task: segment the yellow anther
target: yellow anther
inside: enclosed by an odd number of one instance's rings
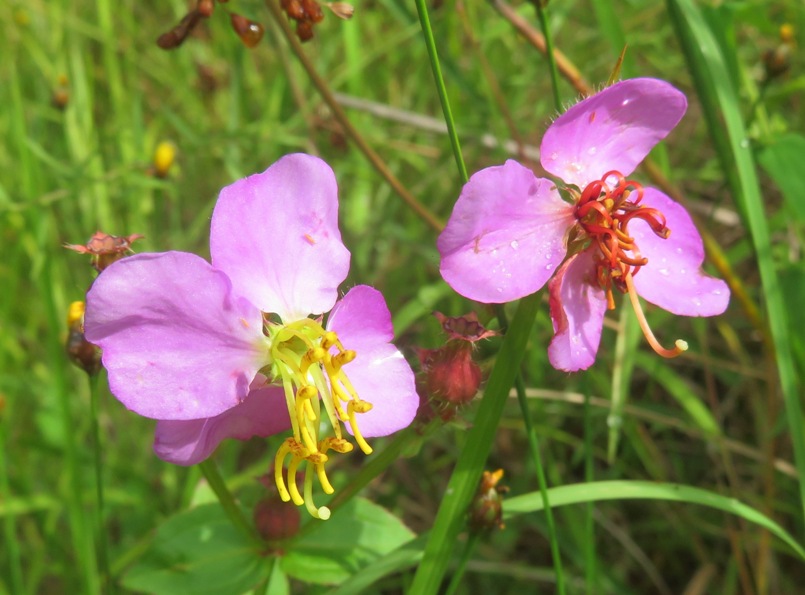
[[[296,475],[299,463],[304,460],[294,456],[291,461],[288,467],[288,486],[291,498],[295,505],[300,506],[305,503],[302,496],[299,492],[296,483]]]
[[[332,331],[327,331],[324,335],[321,342],[321,347],[327,350],[334,345],[338,345],[339,341],[338,337],[336,333]]]
[[[321,451],[317,451],[310,454],[310,455],[305,459],[314,464],[323,464],[327,462],[329,458],[325,453]]]
[[[320,451],[325,452],[331,449],[342,454],[350,452],[354,449],[353,445],[345,439],[341,438],[328,437],[319,444]]]
[[[345,350],[332,357],[333,368],[337,371],[339,371],[341,367],[353,361],[356,357],[356,352],[352,350]]]
[[[355,401],[351,401],[348,406],[348,408],[356,413],[365,413],[369,411],[373,408],[372,404],[366,401],[359,400]]]
[[[361,449],[366,455],[371,454],[373,450],[363,437],[358,427],[356,418],[355,401],[351,401],[348,405],[349,421],[352,432],[356,442]],[[368,411],[372,406],[365,402],[359,402],[370,406],[365,410]],[[364,411],[358,411],[361,412],[366,412]]]
[[[321,347],[317,347],[307,351],[302,359],[300,366],[300,370],[303,375],[305,375],[312,364],[322,362],[327,355],[326,350]]]

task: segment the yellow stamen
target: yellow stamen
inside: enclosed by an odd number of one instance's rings
[[[289,441],[292,439],[288,439],[282,443],[275,456],[274,467],[274,476],[280,497],[285,503],[292,499],[285,485],[283,477],[283,468],[284,460],[290,451],[290,446]]]
[[[361,449],[366,455],[371,454],[373,450],[363,437],[359,429],[355,415],[357,413],[364,413],[369,411],[372,407],[370,403],[363,401],[349,401],[348,408],[349,421],[352,432],[355,439]]]
[[[624,276],[624,280],[626,284],[631,303],[645,337],[655,352],[664,357],[669,358],[677,357],[688,349],[688,345],[686,341],[682,340],[676,340],[674,349],[667,349],[661,346],[655,337],[649,326],[639,301],[638,296],[633,284],[632,275],[629,273]]]
[[[288,485],[291,498],[296,506],[300,506],[304,504],[304,500],[298,490],[296,483],[296,475],[299,464],[303,459],[294,455],[288,467]]]
[[[335,491],[326,473],[327,450],[346,454],[354,449],[353,445],[342,436],[341,423],[349,423],[357,444],[364,453],[369,454],[373,451],[358,429],[357,415],[369,411],[372,404],[360,399],[343,368],[356,359],[356,352],[344,348],[336,332],[324,330],[319,320],[306,318],[281,326],[267,319],[268,332],[271,342],[272,373],[275,379],[281,378],[295,436],[282,443],[275,457],[275,479],[282,499],[301,506],[303,503],[312,517],[326,519],[331,515],[327,507],[316,507],[313,501],[312,491],[314,475],[327,495]],[[334,436],[321,437],[322,404],[327,414]],[[296,481],[297,472],[302,460],[306,462],[304,486],[301,494]],[[283,464],[288,461],[287,473],[283,474]]]
[[[315,518],[326,520],[330,518],[331,512],[328,508],[324,506],[317,508],[313,502],[312,489],[313,476],[310,472],[310,465],[309,463],[306,472],[304,485],[305,505],[309,513]]]

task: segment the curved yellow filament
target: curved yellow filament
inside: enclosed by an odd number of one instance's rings
[[[639,301],[639,298],[633,284],[632,275],[626,274],[624,280],[627,287],[630,300],[644,335],[651,347],[660,355],[667,358],[673,358],[688,350],[688,344],[683,340],[676,340],[674,349],[667,349],[661,346],[655,337],[649,326]]]

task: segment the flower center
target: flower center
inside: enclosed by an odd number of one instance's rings
[[[641,205],[644,191],[639,183],[626,179],[619,171],[610,171],[599,180],[589,183],[579,195],[576,201],[575,211],[580,233],[571,242],[579,242],[586,248],[588,241],[595,249],[596,281],[605,292],[609,309],[614,309],[613,287],[622,293],[628,293],[641,327],[648,341],[657,353],[666,357],[675,357],[687,349],[687,342],[677,340],[673,349],[666,349],[659,344],[647,323],[634,287],[633,278],[648,261],[640,252],[635,240],[628,232],[628,224],[634,219],[640,219],[647,223],[658,237],[667,239],[672,231],[666,226],[666,218],[659,210]]]
[[[353,450],[353,445],[343,437],[341,424],[349,422],[355,441],[366,455],[373,451],[359,431],[356,415],[371,410],[371,404],[360,399],[342,368],[355,359],[357,352],[345,349],[335,332],[328,331],[316,320],[306,318],[287,324],[268,323],[267,331],[271,340],[270,356],[272,361],[269,374],[272,379],[283,384],[294,436],[285,440],[276,453],[274,475],[280,496],[285,502],[292,500],[298,506],[304,505],[313,517],[325,520],[331,515],[328,508],[314,506],[312,496],[314,474],[325,493],[332,494],[334,490],[326,475],[325,464],[329,459],[327,452],[347,453]],[[296,481],[297,469],[302,462],[306,463],[303,495],[299,492]],[[283,476],[283,464],[290,454],[290,459],[287,469],[287,487]],[[323,417],[330,423],[323,423]]]

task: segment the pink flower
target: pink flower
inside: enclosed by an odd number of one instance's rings
[[[222,190],[212,216],[210,246],[212,264],[195,255],[182,252],[134,255],[114,263],[100,275],[87,295],[86,338],[101,347],[112,393],[129,409],[158,421],[154,449],[160,458],[185,466],[206,459],[224,438],[248,439],[293,429],[293,437],[285,441],[276,456],[276,478],[282,498],[306,505],[313,515],[326,518],[328,511],[312,506],[312,478],[318,476],[326,493],[333,492],[324,471],[328,451],[347,452],[353,449],[340,427],[344,423],[363,452],[372,452],[364,438],[387,435],[409,425],[418,406],[413,373],[403,356],[390,342],[393,336],[390,315],[381,293],[367,286],[355,286],[338,302],[338,287],[348,273],[350,254],[342,243],[337,222],[337,185],[331,168],[318,158],[300,154],[283,157],[263,173],[240,180]],[[300,494],[295,481],[297,466],[306,461],[305,498]],[[287,487],[283,478],[283,462],[290,455]],[[330,311],[325,323],[320,314]]]
[[[559,184],[537,176],[514,160],[476,173],[464,187],[446,227],[438,240],[443,278],[462,296],[485,303],[501,303],[518,299],[539,290],[549,279],[550,309],[555,333],[548,352],[553,367],[567,371],[586,369],[594,362],[601,335],[605,310],[614,308],[613,289],[628,294],[650,345],[660,354],[671,358],[688,348],[684,341],[677,341],[674,349],[661,348],[645,321],[637,295],[677,315],[710,316],[722,313],[727,307],[730,292],[724,282],[702,273],[703,243],[686,210],[661,192],[626,179],[652,148],[676,126],[686,110],[686,96],[666,82],[653,79],[632,79],[615,84],[573,106],[550,126],[541,142],[541,164],[546,171],[562,180]],[[564,190],[572,202],[564,201],[558,189]]]

